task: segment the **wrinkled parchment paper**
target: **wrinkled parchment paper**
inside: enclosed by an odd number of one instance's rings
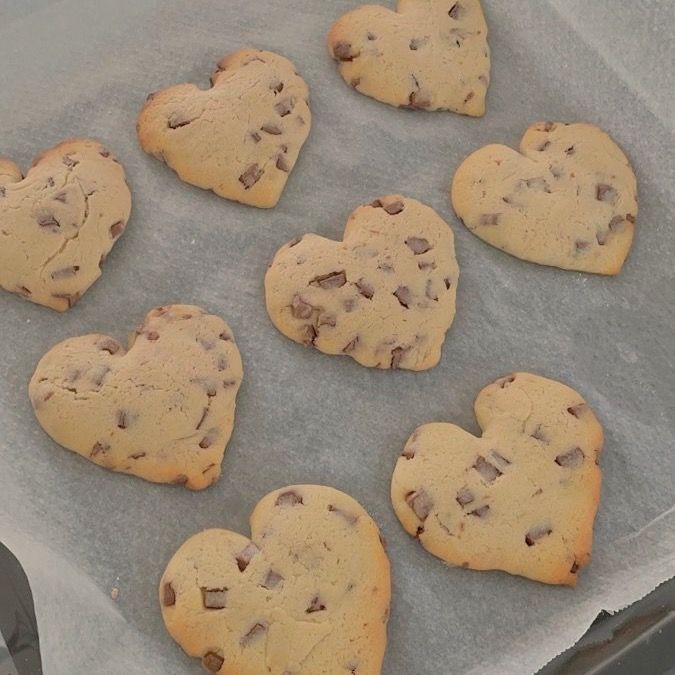
[[[580,637],[601,609],[616,610],[638,599],[675,572],[673,522],[673,213],[675,186],[673,147],[673,3],[643,0],[485,0],[493,67],[487,114],[483,119],[396,110],[357,94],[344,84],[326,53],[323,37],[333,21],[358,0],[0,0],[0,153],[27,165],[35,154],[68,136],[94,136],[111,147],[126,168],[134,199],[131,223],[106,263],[103,276],[73,310],[62,316],[0,291],[0,537],[23,562],[34,590],[46,674],[172,674],[202,672],[164,632],[157,601],[156,583],[169,557],[188,536],[205,527],[225,527],[248,534],[248,514],[258,499],[274,488],[297,482],[327,483],[350,493],[364,505],[384,530],[393,567],[393,606],[385,674],[531,673]],[[582,572],[577,590],[551,587],[506,575],[447,568],[404,532],[390,508],[389,485],[393,465],[409,434],[422,422],[448,420],[477,432],[471,404],[480,387],[517,368],[563,380],[583,394],[605,426],[604,482],[591,566]],[[123,339],[152,306],[176,301],[199,304],[224,317],[234,329],[246,367],[234,434],[225,457],[221,481],[200,494],[107,472],[52,443],[34,420],[25,388],[38,360],[57,340],[97,331]],[[457,318],[447,338],[441,365],[425,373],[374,371],[300,347],[275,332],[265,312],[262,287],[266,266],[280,244],[309,230],[338,239],[354,206],[397,191],[431,204],[454,229],[461,269]],[[463,228],[449,208],[447,193],[453,171],[466,154],[489,141],[516,145],[530,122],[543,119],[594,122],[605,128],[628,153],[638,176],[640,205],[634,250],[618,279],[566,272],[522,262],[486,245]],[[220,56],[245,45],[271,49],[289,57],[309,83],[314,117],[312,132],[278,207],[269,212],[233,204],[180,182],[166,167],[140,151],[133,131],[138,110],[149,92],[185,80],[203,85]]]

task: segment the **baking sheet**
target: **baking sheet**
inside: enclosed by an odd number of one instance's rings
[[[205,527],[224,527],[248,533],[247,517],[257,500],[273,488],[296,482],[327,483],[352,494],[382,526],[393,566],[393,604],[385,674],[530,673],[575,641],[602,609],[617,611],[675,573],[673,498],[673,285],[675,169],[673,163],[673,3],[605,0],[485,0],[493,65],[486,117],[476,120],[448,113],[418,113],[390,108],[348,89],[325,52],[324,35],[334,19],[357,4],[356,0],[96,0],[0,0],[0,152],[26,167],[35,154],[66,137],[92,135],[111,147],[125,166],[134,197],[131,222],[107,261],[103,276],[74,309],[63,316],[0,292],[0,537],[22,561],[34,588],[45,674],[169,674],[202,672],[164,632],[156,597],[156,583],[169,557],[188,536]],[[564,381],[583,394],[605,426],[604,487],[595,530],[594,556],[575,590],[549,587],[503,574],[448,569],[403,532],[389,505],[389,480],[397,457],[413,428],[428,421],[449,420],[477,432],[471,404],[480,387],[502,374],[522,368]],[[101,331],[123,339],[152,306],[176,301],[199,304],[224,317],[234,329],[246,367],[234,434],[224,459],[222,480],[206,492],[194,493],[109,473],[56,446],[35,423],[25,388],[38,360],[55,342],[73,335]],[[265,312],[262,285],[265,267],[281,243],[310,230],[337,239],[354,206],[397,191],[431,204],[454,228],[461,271],[456,320],[448,335],[441,365],[426,373],[376,371],[299,347],[275,332]],[[521,262],[482,243],[461,226],[448,205],[447,192],[453,170],[468,152],[491,141],[515,145],[530,122],[543,119],[594,122],[605,128],[628,153],[638,176],[640,205],[635,245],[622,274],[616,279],[560,271]],[[165,166],[139,151],[134,134],[135,117],[147,93],[184,80],[205,86],[219,57],[246,45],[270,49],[290,57],[309,84],[314,118],[311,134],[277,209],[266,211],[235,205],[180,182]]]

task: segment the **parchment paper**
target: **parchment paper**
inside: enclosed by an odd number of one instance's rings
[[[357,94],[344,84],[326,53],[323,37],[333,21],[358,0],[0,0],[0,153],[27,166],[34,155],[68,136],[95,136],[112,148],[126,168],[134,199],[131,223],[106,263],[103,276],[74,309],[63,316],[0,291],[0,537],[24,563],[34,590],[46,674],[170,674],[202,672],[165,633],[156,599],[157,580],[170,556],[187,537],[203,528],[220,526],[248,533],[248,513],[270,489],[297,482],[327,483],[350,493],[364,505],[384,530],[393,567],[393,607],[385,674],[529,673],[579,638],[602,608],[614,611],[638,599],[675,572],[673,513],[673,218],[675,175],[673,160],[673,31],[675,7],[671,2],[599,0],[485,0],[493,65],[487,115],[483,119],[397,110]],[[477,432],[471,404],[481,386],[517,368],[562,380],[583,393],[605,426],[604,483],[592,558],[576,590],[551,587],[499,573],[480,573],[445,567],[403,531],[389,507],[390,473],[408,435],[422,422],[448,420]],[[224,317],[234,330],[246,365],[235,430],[224,460],[222,480],[200,494],[106,472],[51,442],[34,419],[25,388],[38,360],[57,340],[97,331],[124,338],[152,306],[177,301],[199,304]],[[431,204],[454,228],[461,270],[456,321],[448,335],[441,365],[425,373],[374,371],[300,347],[274,331],[264,309],[262,283],[266,266],[280,244],[309,230],[338,239],[354,206],[397,191]],[[542,119],[595,122],[605,128],[628,153],[638,176],[640,206],[634,250],[618,279],[566,272],[521,262],[475,239],[453,215],[446,196],[452,173],[465,154],[489,142],[517,143],[529,123]],[[248,45],[275,50],[291,58],[310,86],[315,125],[278,207],[270,212],[237,205],[180,182],[167,168],[138,149],[133,125],[147,93],[184,80],[206,86],[215,62],[226,53]]]

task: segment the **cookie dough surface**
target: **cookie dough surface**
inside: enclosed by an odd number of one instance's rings
[[[328,36],[329,52],[338,63],[339,71],[345,82],[361,93],[393,106],[425,110],[447,110],[472,116],[483,116],[490,73],[490,59],[487,41],[487,27],[479,0],[399,0],[397,12],[380,5],[365,5],[345,14],[332,27]]]
[[[101,264],[125,228],[130,214],[131,197],[123,168],[109,151],[93,139],[77,139],[63,142],[36,157],[25,179],[15,162],[0,159],[0,287],[21,295],[31,301],[59,311],[68,310],[101,275]]]
[[[469,230],[488,243],[521,259],[564,269],[612,275],[620,271],[631,247],[637,213],[637,189],[635,175],[624,153],[604,131],[594,125],[579,123],[572,124],[545,122],[532,125],[521,139],[520,153],[504,145],[487,145],[467,157],[455,173],[451,190],[452,206]]]
[[[416,200],[392,194],[356,209],[349,217],[342,241],[329,240],[315,234],[308,234],[283,246],[277,253],[266,275],[265,284],[267,310],[275,326],[287,337],[328,354],[347,354],[364,366],[381,368],[428,369],[438,364],[446,332],[454,319],[456,293],[459,271],[455,257],[453,232],[433,209]]]
[[[170,561],[160,581],[159,598],[166,629],[189,655],[200,658],[206,671],[224,674],[269,675],[376,675],[381,672],[390,602],[390,566],[375,523],[354,499],[332,488],[314,485],[298,485],[276,490],[259,501],[251,516],[251,539],[229,530],[213,529],[199,533],[183,544]]]
[[[590,560],[593,523],[600,495],[601,477],[598,461],[603,441],[603,430],[595,416],[579,394],[561,383],[527,373],[516,373],[484,387],[475,401],[475,414],[483,432],[480,439],[452,424],[434,423],[420,426],[408,441],[392,475],[391,496],[395,511],[404,528],[432,553],[452,565],[479,570],[496,569],[551,584],[576,585],[578,571]]]
[[[191,305],[172,305],[151,310],[131,338],[128,350],[110,336],[95,334],[68,339],[56,345],[40,360],[29,386],[29,393],[35,414],[42,427],[57,443],[108,469],[135,475],[153,482],[182,484],[194,490],[206,488],[218,479],[225,447],[233,430],[236,395],[243,376],[241,359],[231,331],[222,319]]]
[[[244,49],[223,57],[211,79],[212,87],[205,91],[191,84],[180,84],[150,95],[140,114],[137,127],[139,140],[144,151],[167,163],[183,181],[213,191],[221,197],[264,208],[276,206],[301,149],[308,136],[311,124],[307,85],[287,59],[269,51]]]

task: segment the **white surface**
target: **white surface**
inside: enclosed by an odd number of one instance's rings
[[[673,3],[641,0],[485,1],[494,66],[484,119],[394,110],[345,87],[325,49],[323,36],[335,18],[358,3],[354,0],[96,0],[0,0],[0,153],[27,166],[34,155],[66,137],[92,135],[110,146],[126,167],[135,202],[129,227],[106,263],[103,277],[71,312],[61,316],[3,292],[0,301],[0,537],[23,562],[34,589],[46,675],[176,674],[202,672],[164,632],[155,589],[167,559],[188,536],[202,528],[220,526],[248,533],[247,517],[258,498],[277,486],[301,482],[327,483],[350,493],[366,507],[383,529],[393,566],[394,596],[385,675],[530,673],[573,643],[602,609],[620,609],[675,573],[673,498],[673,208],[675,185],[673,158]],[[388,496],[391,471],[408,435],[422,422],[448,420],[477,431],[471,405],[477,390],[497,376],[521,368],[561,380],[582,392],[605,426],[604,483],[593,557],[576,590],[550,587],[501,574],[449,569],[405,534],[392,512]],[[25,388],[39,358],[55,341],[81,333],[102,332],[123,339],[152,306],[175,301],[199,304],[224,317],[234,329],[246,366],[234,435],[225,457],[221,482],[198,495],[107,472],[51,443],[34,420]],[[461,270],[457,317],[447,339],[441,365],[426,373],[371,371],[350,360],[307,351],[275,332],[264,311],[262,283],[266,265],[282,242],[308,231],[338,238],[354,206],[397,191],[432,205],[454,228]],[[622,274],[616,279],[559,271],[521,262],[482,243],[461,226],[448,206],[447,191],[454,168],[468,152],[491,141],[515,145],[530,122],[542,119],[596,122],[628,152],[638,175],[640,207],[635,245]],[[135,140],[135,117],[148,92],[187,80],[203,85],[219,57],[245,45],[273,49],[291,58],[309,83],[315,126],[278,207],[271,212],[242,207],[181,183],[166,167],[141,152]],[[109,596],[119,586],[117,603]]]

